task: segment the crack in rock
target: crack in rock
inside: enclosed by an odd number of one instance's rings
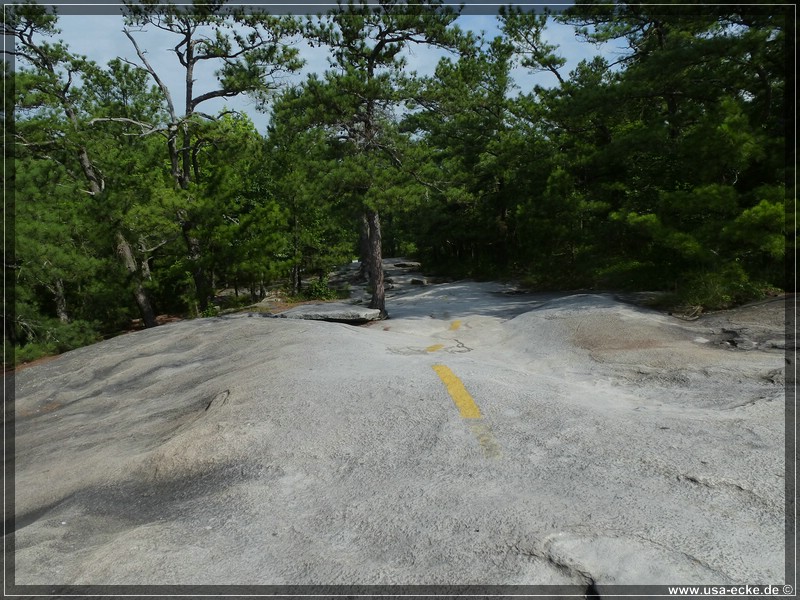
[[[224,405],[227,401],[230,395],[230,391],[226,389],[213,397],[208,403],[205,408],[205,411],[208,411],[212,406],[217,407]]]
[[[725,478],[689,474],[681,471],[674,465],[665,463],[659,460],[640,458],[639,462],[648,467],[660,475],[682,482],[686,482],[712,490],[722,490],[727,487],[733,493],[746,495],[756,502],[769,509],[773,509],[778,506],[782,506],[782,502],[777,502],[759,494],[736,481]]]
[[[770,508],[774,506],[774,503],[750,489],[735,481],[724,479],[709,478],[681,473],[677,475],[677,481],[687,481],[693,484],[705,487],[709,489],[713,489],[730,488],[737,492],[741,492],[750,497],[757,502]]]
[[[684,557],[688,561],[720,577],[720,581],[733,581],[729,574],[713,566],[697,557],[690,554],[685,551],[675,547],[641,535],[628,532],[626,534],[651,545],[662,549],[670,553],[674,553]]]
[[[452,353],[464,353],[469,352],[473,350],[472,348],[468,347],[462,342],[455,338],[454,340],[458,346],[454,349],[447,350]]]
[[[736,482],[725,480],[712,480],[698,476],[694,476],[686,474],[679,474],[676,478],[680,481],[688,481],[694,484],[701,485],[708,488],[715,488],[723,486],[732,487],[740,491],[753,493],[752,491],[744,487],[740,484]]]
[[[760,396],[756,398],[739,404],[731,405],[723,408],[720,410],[728,411],[732,411],[745,408],[751,407],[756,405],[759,403],[769,403],[777,400],[777,398],[772,398],[765,396]]]
[[[514,543],[509,548],[519,555],[537,559],[544,561],[571,579],[576,579],[586,586],[584,594],[588,598],[600,598],[596,585],[596,580],[593,575],[586,570],[572,564],[573,561],[568,561],[553,555],[547,548],[543,550],[529,549],[520,548],[518,544]]]

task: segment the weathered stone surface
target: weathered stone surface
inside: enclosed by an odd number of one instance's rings
[[[362,323],[379,319],[381,311],[353,304],[339,303],[322,303],[318,304],[307,304],[294,307],[276,315],[276,317],[283,318],[353,323]]]
[[[404,261],[402,262],[397,262],[392,265],[399,268],[414,269],[421,269],[421,263],[412,261]]]
[[[398,584],[568,584],[603,596],[605,586],[643,584],[738,584],[784,580],[785,440],[784,352],[729,349],[707,341],[709,330],[749,331],[771,341],[781,337],[783,305],[773,304],[686,322],[590,294],[502,294],[507,285],[462,281],[388,295],[391,318],[375,328],[247,315],[178,322],[112,339],[15,373],[15,578],[21,585]],[[482,418],[464,420],[434,366],[447,365],[480,407]]]
[[[423,278],[412,278],[409,282],[413,285],[427,285],[427,280]]]

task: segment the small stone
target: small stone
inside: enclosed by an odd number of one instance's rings
[[[409,282],[413,285],[427,285],[427,280],[423,278],[412,278]]]

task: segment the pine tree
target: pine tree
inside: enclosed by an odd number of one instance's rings
[[[77,83],[80,79],[91,80],[99,77],[100,67],[85,58],[72,54],[65,44],[39,41],[40,36],[51,37],[58,33],[56,16],[33,4],[17,5],[9,10],[4,25],[4,33],[17,41],[14,49],[6,51],[18,61],[15,85],[16,94],[15,103],[19,110],[30,113],[31,118],[16,123],[16,144],[34,155],[59,163],[74,180],[81,180],[86,194],[98,203],[108,196],[105,176],[90,148],[92,135],[88,131],[87,94]],[[146,326],[155,326],[155,317],[149,297],[143,283],[141,268],[129,241],[120,228],[114,234],[119,258],[131,277],[134,296]],[[62,306],[63,283],[53,285],[57,305]]]
[[[418,4],[406,5],[394,0],[380,0],[376,6],[365,2],[341,4],[322,18],[309,20],[305,33],[312,44],[325,45],[332,49],[331,69],[326,72],[323,79],[313,77],[306,83],[311,121],[326,127],[331,137],[340,141],[351,158],[352,167],[348,176],[350,187],[360,199],[362,210],[364,256],[373,293],[369,307],[378,309],[383,317],[387,317],[382,261],[381,205],[376,187],[381,172],[388,163],[399,169],[403,162],[392,143],[392,130],[396,124],[394,110],[409,97],[409,74],[404,71],[405,61],[401,51],[417,43],[454,49],[463,44],[458,30],[451,27],[457,15],[440,1],[428,0]]]
[[[229,98],[243,94],[253,95],[263,104],[278,86],[276,76],[296,70],[302,65],[297,49],[286,43],[297,31],[297,21],[291,17],[271,16],[264,12],[252,10],[247,13],[240,7],[226,7],[223,1],[182,6],[169,3],[126,3],[127,10],[125,34],[135,49],[139,62],[136,67],[146,70],[159,88],[166,110],[164,130],[171,172],[175,187],[183,193],[184,203],[175,213],[187,248],[187,257],[194,284],[199,311],[205,311],[213,291],[211,279],[206,269],[199,214],[203,212],[204,192],[193,184],[202,168],[200,150],[204,142],[203,130],[217,118],[201,111],[205,102],[218,98]],[[174,53],[182,71],[185,87],[185,94],[182,105],[177,104],[163,79],[150,63],[135,34],[148,26],[174,34],[177,40]],[[218,88],[206,91],[196,89],[195,69],[204,64],[219,67],[215,74]]]

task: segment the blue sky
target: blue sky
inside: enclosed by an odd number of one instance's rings
[[[122,32],[123,22],[120,15],[82,15],[60,14],[59,28],[63,31],[58,37],[64,40],[74,52],[85,55],[102,65],[117,56],[138,62],[132,45]],[[176,57],[168,49],[175,45],[176,37],[151,27],[145,32],[134,34],[140,46],[147,51],[148,60],[170,88],[178,110],[183,110],[179,99],[183,99],[184,87]],[[578,41],[571,27],[551,22],[546,32],[548,41],[559,46],[559,52],[568,61],[561,74],[565,77],[581,60],[590,58],[598,53],[613,54],[613,47],[598,48],[590,44]],[[232,99],[208,101],[201,110],[213,114],[225,109],[245,112],[251,117],[260,131],[265,132],[269,116],[258,112],[253,101],[245,96]],[[422,75],[431,74],[444,51],[417,46],[407,55],[408,67]],[[288,81],[298,81],[311,72],[321,73],[328,67],[327,54],[324,49],[308,47],[302,40],[297,40],[302,55],[307,61],[302,73],[289,77]],[[462,15],[457,22],[462,29],[485,32],[488,40],[499,34],[498,22],[494,15]],[[555,84],[555,77],[550,73],[531,74],[527,69],[519,67],[512,72],[521,92],[527,92],[536,84],[547,86]],[[214,89],[212,68],[196,71],[196,90],[203,91]]]

